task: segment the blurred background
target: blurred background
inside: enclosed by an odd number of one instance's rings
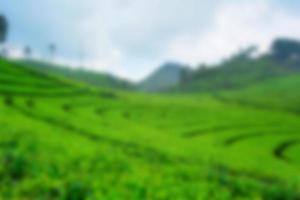
[[[190,0],[183,2],[178,0],[174,1],[146,1],[124,0],[102,1],[90,0],[83,2],[66,0],[62,1],[56,0],[39,2],[32,0],[22,2],[2,0],[0,10],[9,21],[10,28],[6,44],[10,49],[10,56],[18,58],[24,56],[24,50],[26,46],[30,47],[32,57],[45,60],[49,59],[49,45],[55,46],[55,61],[75,67],[80,67],[113,73],[131,80],[140,81],[161,64],[167,61],[175,61],[195,67],[201,63],[210,64],[218,63],[241,50],[253,45],[257,46],[258,53],[264,53],[268,51],[273,40],[279,37],[299,38],[299,29],[297,25],[299,18],[299,3],[293,0],[283,1],[273,0],[255,1],[243,0],[238,2],[218,0],[210,1],[202,1]]]
[[[21,1],[1,0],[0,5],[0,199],[60,199],[73,200],[96,199],[192,199],[280,199],[295,200],[300,198],[300,26],[300,3],[295,0],[280,1],[276,0],[185,0],[138,0],[46,0],[42,1],[32,0]]]

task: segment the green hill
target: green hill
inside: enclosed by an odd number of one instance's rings
[[[270,79],[253,85],[240,90],[222,93],[221,97],[229,101],[231,100],[237,103],[246,104],[256,106],[264,107],[272,109],[280,109],[289,111],[297,113],[300,113],[300,94],[299,90],[300,84],[300,73],[294,73],[296,74],[291,74],[287,76]]]
[[[9,95],[10,94],[27,94],[31,95],[38,94],[47,94],[65,92],[76,90],[80,88],[76,82],[57,77],[47,74],[43,74],[25,67],[24,66],[11,61],[1,60],[0,77],[1,82],[0,89],[0,93]]]
[[[232,90],[247,87],[260,82],[277,77],[281,77],[295,73],[298,70],[291,69],[283,65],[277,64],[267,57],[262,57],[257,59],[239,58],[233,58],[217,66],[212,66],[204,68],[200,68],[187,78],[185,82],[173,88],[172,91],[191,92],[212,92],[226,90]]]
[[[254,58],[252,56],[255,48],[251,47],[238,53],[237,54],[215,66],[200,65],[196,70],[184,77],[184,81],[172,88],[167,89],[170,91],[183,92],[188,93],[192,92],[196,93],[203,92],[216,92],[241,89],[276,78],[285,77],[294,74],[300,74],[300,42],[296,40],[281,38],[274,41],[270,50],[270,53]]]
[[[125,89],[129,89],[133,86],[132,85],[129,81],[121,79],[112,75],[93,71],[89,71],[84,69],[73,69],[69,67],[51,64],[49,63],[31,60],[23,60],[18,62],[20,63],[20,64],[33,70],[41,72],[45,74],[51,74],[62,77],[75,80],[92,85],[93,86],[104,88]]]
[[[91,87],[74,81],[60,78],[33,70],[11,61],[0,60],[0,195],[0,199],[137,199],[142,200],[175,199],[214,199],[218,200],[225,199],[300,199],[299,157],[300,153],[299,116],[281,109],[255,106],[223,100],[228,95],[234,99],[249,98],[242,93],[247,89],[238,90],[233,93],[220,93],[155,95],[118,92]],[[264,83],[248,90],[262,99],[282,96],[281,90],[291,96],[298,83],[298,76],[287,79],[278,77],[278,81]],[[289,105],[297,107],[298,102],[289,100]],[[270,89],[275,82],[280,90]],[[265,87],[269,93],[258,90]],[[278,104],[286,105],[285,100]]]
[[[47,97],[75,96],[80,95],[102,95],[113,96],[109,90],[104,88],[97,88],[81,82],[75,79],[69,79],[63,76],[56,75],[53,73],[49,73],[41,72],[37,70],[19,62],[0,59],[0,94],[10,97],[10,96]]]

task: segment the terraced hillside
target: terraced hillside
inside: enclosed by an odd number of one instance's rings
[[[134,86],[129,81],[121,79],[115,76],[108,74],[94,71],[90,71],[82,68],[76,69],[72,69],[72,68],[60,65],[34,60],[18,60],[16,62],[25,67],[45,74],[50,74],[78,81],[92,85],[96,87],[108,88],[119,89],[130,89]]]
[[[266,107],[270,109],[279,109],[288,111],[296,113],[300,113],[300,94],[299,90],[300,80],[300,73],[294,73],[288,76],[278,78],[274,78],[245,88],[241,90],[237,90],[229,92],[221,92],[223,98],[229,101],[234,101],[243,104],[247,104],[255,106]]]
[[[70,83],[70,81],[48,75],[42,74],[32,70],[26,68],[13,62],[10,62],[1,60],[0,77],[1,84],[0,87],[0,93],[3,95],[36,95],[57,95],[64,94],[81,90],[79,84]]]
[[[300,199],[300,122],[300,116],[285,110],[255,107],[226,101],[214,95],[160,96],[104,91],[77,84],[72,81],[62,80],[55,77],[42,75],[36,72],[27,70],[8,61],[0,61],[0,163],[0,199],[173,199]]]

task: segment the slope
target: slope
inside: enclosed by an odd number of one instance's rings
[[[190,71],[188,67],[184,65],[176,63],[166,63],[160,67],[155,71],[148,77],[136,86],[138,90],[143,91],[153,92],[154,91],[160,91],[165,90],[171,87],[173,87],[179,84],[182,80],[182,74],[185,73],[189,73],[189,70]]]
[[[183,92],[213,92],[225,90],[229,90],[243,88],[275,77],[279,77],[291,74],[298,70],[291,69],[282,65],[277,64],[267,57],[256,58],[258,59],[238,58],[233,58],[216,66],[212,66],[204,68],[200,68],[189,77],[186,82],[173,88],[172,91]]]
[[[83,82],[90,85],[103,88],[125,89],[129,89],[132,87],[130,82],[109,74],[102,73],[83,69],[73,69],[69,67],[38,61],[32,60],[22,60],[18,62],[27,67],[46,74],[55,74],[53,75],[64,77],[68,79],[71,79]]]
[[[291,111],[296,113],[300,113],[300,94],[299,90],[300,84],[300,73],[291,74],[286,76],[269,79],[265,81],[258,83],[240,90],[236,90],[229,92],[224,92],[220,95],[225,99],[229,101],[231,100],[243,104],[255,105],[272,109],[279,109]]]
[[[13,88],[9,82],[0,83],[10,92],[10,96],[0,93],[0,176],[0,199],[169,199],[299,199],[299,142],[299,117],[282,111],[255,108],[238,104],[227,103],[209,95],[171,96],[150,95],[130,93],[122,93],[117,96],[107,95],[99,95],[99,91],[82,86],[87,92],[78,94],[70,93],[78,88],[77,84],[67,83],[72,87],[62,91],[62,85],[56,85],[51,91],[55,96],[43,91],[49,88],[37,88],[35,83],[44,81],[48,84],[57,84],[56,78],[51,76],[49,80],[36,74],[20,72],[23,68],[6,61],[1,61],[1,77],[9,76],[18,81]],[[19,95],[24,88],[40,95]]]

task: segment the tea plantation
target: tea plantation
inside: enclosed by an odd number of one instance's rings
[[[1,60],[0,67],[0,199],[61,199],[65,200],[98,199],[147,199],[151,200],[220,199],[279,199],[300,199],[300,95],[299,91],[300,75],[296,75],[286,78],[278,78],[244,89],[231,92],[182,95],[177,94],[159,95],[98,89],[83,84],[34,71],[14,62]]]

